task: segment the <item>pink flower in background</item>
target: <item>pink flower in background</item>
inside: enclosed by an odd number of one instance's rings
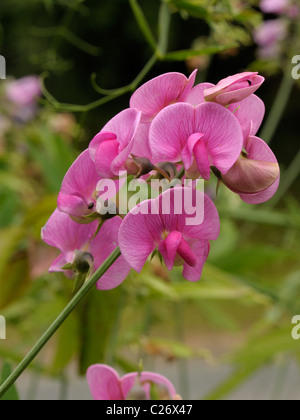
[[[257,137],[249,137],[249,138],[245,145],[246,154],[242,154],[234,166],[226,175],[222,177],[226,186],[236,193],[240,195],[241,199],[247,203],[252,204],[258,204],[269,200],[276,192],[278,188],[280,179],[280,171],[277,159],[269,147],[264,141]]]
[[[131,393],[141,390],[145,396],[147,400],[151,400],[151,389],[154,384],[157,387],[158,395],[162,394],[163,398],[159,399],[167,399],[171,400],[175,399],[177,395],[174,387],[168,379],[161,375],[150,372],[138,372],[130,373],[120,378],[118,374],[114,369],[106,365],[98,364],[90,367],[87,372],[87,380],[94,400],[123,400],[130,399]]]
[[[171,105],[160,112],[151,124],[150,133],[150,145],[153,157],[158,161],[168,161],[176,163],[182,161],[186,170],[188,171],[187,175],[199,177],[199,173],[207,181],[210,177],[210,167],[214,166],[220,170],[220,172],[225,174],[234,164],[238,158],[242,150],[243,144],[243,135],[241,127],[236,117],[226,108],[214,103],[203,103],[196,107],[186,103]]]
[[[68,214],[79,223],[86,223],[92,221],[86,217],[92,215],[96,210],[96,198],[97,200],[96,190],[100,177],[96,170],[94,162],[90,158],[89,150],[86,150],[81,154],[73,164],[67,173],[62,183],[61,189],[58,198],[58,208],[59,210]]]
[[[204,194],[191,188],[185,188],[177,187],[177,188],[166,191],[156,199],[144,201],[129,213],[124,219],[119,232],[119,243],[122,254],[132,268],[140,273],[148,258],[157,249],[163,257],[168,269],[172,269],[174,265],[183,265],[183,276],[190,281],[198,281],[201,277],[202,270],[210,250],[210,240],[215,240],[219,237],[220,225],[219,216],[216,208],[212,201]],[[194,213],[200,210],[202,218],[197,225],[189,225],[186,220],[192,216],[185,208],[178,209],[178,203],[183,201],[192,194]],[[162,208],[166,202],[170,203],[168,214],[163,214]]]
[[[6,90],[6,95],[9,100],[15,104],[21,106],[25,106],[30,105],[36,102],[37,98],[41,96],[41,88],[40,79],[36,76],[29,76],[13,81],[7,83]]]
[[[89,150],[92,161],[95,162],[96,169],[99,175],[103,178],[114,178],[119,175],[120,171],[128,169],[127,165],[130,165],[130,157],[133,147],[134,138],[140,122],[141,116],[141,112],[134,109],[126,109],[113,118],[95,137],[90,143]]]
[[[118,245],[118,234],[120,226],[122,222],[121,218],[117,217],[107,221],[103,224],[97,236],[95,236],[99,225],[97,221],[93,222],[88,225],[83,225],[75,223],[68,215],[56,209],[42,230],[42,239],[49,245],[59,249],[61,253],[51,266],[49,272],[64,272],[69,278],[74,275],[74,271],[67,271],[63,268],[68,264],[73,264],[79,252],[91,254],[90,260],[93,261],[93,270],[97,270],[100,266],[109,256]],[[97,286],[98,290],[107,290],[112,289],[120,285],[129,274],[130,268],[122,256],[120,257],[98,281]]]
[[[246,72],[230,76],[222,80],[214,87],[205,90],[204,95],[206,101],[211,102],[216,102],[220,104],[225,106],[234,103],[239,102],[245,99],[252,94],[261,86],[265,79],[256,72]]]
[[[261,0],[260,7],[260,8],[264,13],[268,13],[283,14],[287,9],[290,4],[290,0]]]
[[[269,47],[274,45],[281,41],[285,38],[287,34],[287,30],[286,23],[281,19],[277,19],[273,20],[270,20],[262,23],[256,30],[254,35],[254,39],[257,44],[262,47]]]

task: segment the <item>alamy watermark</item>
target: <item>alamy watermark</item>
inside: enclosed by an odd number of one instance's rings
[[[6,338],[6,321],[4,317],[2,316],[0,316],[0,340],[5,340]]]
[[[296,324],[296,325],[292,330],[292,338],[295,340],[300,340],[300,315],[295,315],[292,320],[292,324]]]
[[[178,179],[170,181],[166,180],[152,179],[149,181],[142,179],[134,179],[127,183],[127,171],[119,172],[119,179],[114,180],[108,179],[104,179],[99,182],[97,188],[98,197],[97,202],[97,213],[103,216],[108,214],[113,215],[120,214],[125,215],[130,211],[135,214],[155,214],[168,215],[173,213],[179,215],[186,215],[186,225],[201,225],[204,219],[204,183],[203,179],[193,180],[184,179],[184,189],[182,189],[182,181]],[[158,207],[156,199],[162,194],[160,193],[171,189],[175,190],[171,200],[171,195],[163,195]],[[138,205],[149,199],[153,200],[149,206],[140,206]],[[197,193],[196,190],[202,194]]]
[[[292,64],[294,64],[295,65],[292,70],[292,75],[293,79],[298,80],[300,79],[300,55],[297,55],[292,58]]]
[[[4,57],[0,55],[0,79],[4,80],[5,78],[6,80],[6,59]]]

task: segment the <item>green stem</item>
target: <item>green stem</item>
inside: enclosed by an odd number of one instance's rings
[[[294,85],[294,81],[291,76],[290,71],[286,71],[283,78],[278,92],[276,98],[260,136],[265,142],[270,143],[280,123],[282,118],[291,93]]]
[[[63,323],[82,300],[95,285],[98,281],[121,255],[119,247],[118,246],[97,271],[92,276],[77,293],[49,328],[30,351],[15,370],[1,386],[0,389],[0,398],[4,396],[4,395],[36,357],[51,338],[57,331]]]

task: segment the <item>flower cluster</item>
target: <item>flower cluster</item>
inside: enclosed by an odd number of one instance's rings
[[[279,185],[279,166],[273,153],[265,142],[256,136],[264,117],[265,110],[264,103],[254,94],[265,79],[256,73],[247,72],[228,77],[215,85],[208,83],[195,85],[196,71],[188,78],[179,73],[163,74],[140,87],[131,98],[129,108],[121,112],[105,125],[71,167],[65,177],[58,198],[58,208],[50,218],[42,232],[43,241],[59,249],[61,253],[51,266],[50,271],[62,271],[69,275],[93,273],[118,245],[122,255],[98,282],[97,287],[103,290],[115,288],[128,276],[130,268],[141,271],[149,256],[159,253],[169,270],[176,266],[183,266],[183,277],[190,281],[198,281],[210,250],[210,241],[218,238],[220,230],[220,219],[215,205],[207,195],[195,188],[194,181],[199,179],[208,181],[214,173],[220,182],[240,196],[243,201],[254,204],[266,201],[274,195]],[[176,187],[172,182],[162,194],[139,203],[122,219],[117,211],[101,211],[111,199],[120,205],[120,188],[128,183],[119,179],[120,173],[126,173],[146,183],[163,175],[168,179],[179,178]],[[187,223],[188,218],[199,212],[201,206],[201,216],[197,223]],[[101,193],[109,181],[115,188],[106,192],[104,201]],[[192,202],[190,207],[180,205],[188,199]],[[193,180],[189,185],[187,179]]]

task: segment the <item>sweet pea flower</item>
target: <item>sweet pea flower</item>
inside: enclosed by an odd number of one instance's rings
[[[287,33],[287,29],[285,21],[281,19],[273,19],[275,20],[270,20],[262,23],[256,30],[254,34],[254,40],[260,47],[264,48],[271,47],[276,45],[286,37]]]
[[[138,128],[142,113],[134,109],[126,109],[113,118],[95,137],[91,142],[89,146],[90,157],[95,164],[98,174],[103,178],[116,178],[119,174],[120,171],[127,170],[131,167],[132,160],[130,156],[131,155],[134,143],[134,137]]]
[[[56,209],[42,230],[42,240],[51,246],[59,249],[62,252],[52,264],[49,271],[51,272],[64,272],[67,276],[72,278],[75,273],[71,267],[76,267],[76,263],[80,263],[79,258],[83,257],[85,260],[80,262],[84,264],[87,260],[91,266],[92,271],[96,271],[110,255],[118,245],[118,233],[122,220],[118,217],[108,220],[102,225],[98,234],[96,235],[99,224],[96,220],[88,225],[78,224],[75,222],[65,213]],[[120,257],[98,281],[97,286],[98,290],[107,290],[112,289],[120,285],[125,279],[129,273],[130,267],[123,257]],[[66,267],[70,267],[69,271]]]
[[[247,203],[252,204],[258,204],[269,200],[276,192],[278,188],[280,179],[280,169],[276,157],[267,144],[260,138],[254,136],[249,138],[245,145],[246,153],[242,153],[236,163],[227,174],[222,176],[223,181],[228,188],[240,195],[241,199]]]
[[[290,0],[262,0],[260,4],[260,9],[265,13],[283,14],[286,11],[290,4]]]
[[[89,216],[95,215],[97,195],[96,193],[97,187],[100,177],[96,170],[94,162],[90,158],[89,150],[85,150],[76,160],[70,168],[64,178],[58,198],[58,209],[70,215],[73,219],[79,223],[88,223],[93,220]]]
[[[215,102],[222,105],[226,106],[232,103],[240,102],[245,99],[252,94],[261,86],[265,79],[256,72],[246,72],[230,76],[222,80],[215,86],[211,88],[205,90],[204,95],[206,102]]]
[[[36,76],[29,76],[13,81],[7,83],[6,90],[6,95],[9,100],[16,105],[21,106],[26,106],[31,105],[36,102],[36,99],[41,96],[41,88],[40,79]]]
[[[119,233],[119,243],[122,254],[131,267],[138,272],[141,271],[148,258],[155,250],[159,251],[163,258],[169,271],[175,266],[183,265],[183,277],[190,281],[198,281],[201,277],[202,270],[209,254],[210,248],[209,240],[217,240],[220,230],[220,222],[217,210],[212,201],[204,194],[189,187],[178,187],[166,191],[156,199],[146,200],[130,211],[123,221]],[[183,202],[192,193],[194,213],[196,208],[202,204],[201,212],[203,219],[196,225],[189,225],[187,221],[193,212],[177,207],[179,202]],[[163,211],[165,203],[169,203],[168,211]]]
[[[130,399],[132,393],[134,398],[135,389],[142,391],[143,395],[147,400],[151,400],[151,388],[156,385],[159,397],[162,393],[163,398],[160,399],[170,400],[177,399],[177,394],[173,385],[168,379],[161,375],[150,372],[135,372],[119,377],[118,373],[112,368],[106,365],[98,364],[90,367],[87,372],[87,380],[94,400],[123,400]]]
[[[234,114],[224,107],[214,103],[203,103],[195,107],[186,103],[171,105],[160,112],[151,124],[149,136],[150,136],[150,146],[153,157],[159,161],[183,162],[185,168],[188,176],[197,177],[200,175],[206,180],[210,179],[210,167],[215,166],[221,173],[226,174],[236,161],[241,153],[243,145],[243,135],[241,126]]]

